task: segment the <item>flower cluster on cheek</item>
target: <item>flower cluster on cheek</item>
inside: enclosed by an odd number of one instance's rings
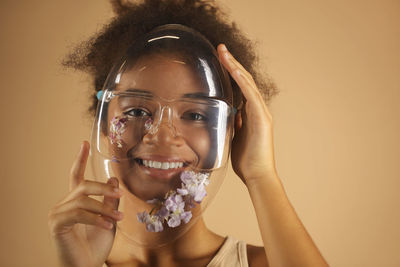
[[[164,230],[163,225],[165,221],[169,227],[176,227],[182,224],[180,222],[188,223],[192,217],[191,211],[184,210],[187,208],[193,208],[197,202],[199,205],[203,199],[207,194],[205,188],[209,183],[209,173],[196,173],[192,171],[183,171],[180,177],[182,182],[181,187],[176,190],[172,190],[167,193],[163,201],[156,199],[146,201],[151,204],[155,204],[155,207],[148,213],[145,211],[137,214],[138,222],[146,224],[146,230],[150,232],[160,232]]]
[[[126,124],[128,120],[129,119],[125,116],[117,117],[119,116],[115,117],[110,121],[110,130],[109,137],[111,144],[112,144],[116,143],[119,148],[123,147],[122,146],[122,135],[124,132],[126,128]]]

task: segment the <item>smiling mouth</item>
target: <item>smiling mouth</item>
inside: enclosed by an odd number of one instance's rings
[[[142,166],[152,169],[161,170],[175,170],[180,169],[187,166],[188,164],[183,161],[159,161],[136,158],[135,161]]]

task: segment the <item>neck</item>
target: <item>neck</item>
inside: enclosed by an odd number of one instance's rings
[[[200,266],[205,266],[211,260],[223,243],[224,238],[214,233],[207,228],[201,216],[194,225],[183,235],[170,243],[160,247],[154,248],[141,247],[131,242],[117,230],[113,247],[107,262],[108,266],[120,266],[124,265],[135,266],[143,265],[150,266],[177,266],[181,265]]]

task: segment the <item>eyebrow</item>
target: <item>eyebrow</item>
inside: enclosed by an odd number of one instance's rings
[[[214,97],[210,97],[208,94],[201,92],[197,92],[195,93],[188,93],[183,95],[182,98],[191,98],[208,99],[212,98]]]
[[[143,95],[149,96],[153,96],[153,94],[149,91],[141,89],[131,88],[127,88],[129,89],[122,91],[124,92],[128,92],[137,93]]]
[[[213,99],[216,97],[211,97],[207,94],[203,92],[197,92],[193,93],[189,93],[185,94],[180,98],[199,99]],[[129,92],[141,94],[141,95],[153,97],[154,96],[150,91],[142,89],[132,88],[127,88],[129,89],[122,91],[125,92]]]

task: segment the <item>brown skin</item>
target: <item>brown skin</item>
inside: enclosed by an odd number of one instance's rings
[[[112,212],[118,208],[118,200],[122,195],[122,191],[118,190],[118,180],[115,178],[110,179],[107,184],[85,180],[83,176],[85,169],[89,152],[89,144],[86,140],[82,145],[79,153],[72,167],[70,175],[70,191],[65,198],[55,205],[49,213],[49,220],[48,220],[50,231],[58,251],[60,262],[62,266],[101,266],[105,261],[111,249],[115,233],[115,222],[123,218],[122,214]],[[93,195],[98,196],[104,196],[104,203],[88,197]],[[86,226],[88,235],[85,234],[85,228]]]
[[[328,266],[297,216],[287,197],[276,171],[273,148],[272,118],[250,74],[225,50],[223,45],[218,45],[218,54],[222,63],[240,87],[246,100],[244,107],[236,118],[236,132],[232,148],[232,164],[235,171],[247,187],[255,209],[263,241],[264,247],[247,246],[249,266]],[[115,236],[115,226],[111,229],[107,228],[104,220],[111,218],[114,223],[123,218],[112,215],[110,209],[117,209],[119,194],[111,194],[113,186],[118,187],[114,180],[108,184],[84,181],[83,175],[89,150],[88,142],[84,142],[83,147],[72,169],[71,176],[72,191],[49,214],[49,223],[51,232],[59,251],[61,263],[65,266],[101,266],[106,261],[111,266],[205,266],[212,258],[221,246],[224,239],[210,231],[200,219],[187,233],[172,243],[157,250],[131,247],[117,232]],[[87,238],[79,231],[77,223],[92,225],[97,228],[97,236]],[[89,202],[86,195],[106,195],[105,203]]]
[[[124,72],[116,89],[121,92],[131,89],[139,89],[158,97],[161,105],[168,105],[174,110],[174,103],[166,101],[173,99],[178,99],[189,93],[206,93],[202,87],[195,72],[185,64],[182,64],[183,60],[172,55],[157,55],[142,57],[132,68]],[[197,164],[197,167],[203,168],[206,159],[211,147],[208,129],[204,127],[194,127],[193,131],[184,134],[183,138],[179,132],[175,137],[173,130],[169,127],[168,116],[164,113],[162,121],[156,134],[144,134],[135,135],[138,125],[127,128],[123,135],[123,144],[120,149],[113,144],[110,148],[112,154],[122,158],[127,157],[127,151],[133,151],[133,158],[140,158],[153,159],[153,155],[161,155],[170,157],[189,164]],[[182,170],[176,172],[173,177],[162,174],[169,179],[156,180],[151,178],[138,163],[134,162],[133,167],[128,164],[115,164],[113,168],[121,182],[128,187],[130,192],[143,200],[158,198],[163,198],[168,191],[180,185],[179,174]],[[120,116],[132,109],[132,103],[128,100],[110,102],[108,110],[109,121],[116,116]],[[178,121],[177,115],[173,114],[172,120]],[[154,112],[142,107],[147,112]],[[178,125],[174,125],[180,131]]]
[[[225,45],[218,45],[219,59],[239,86],[246,101],[242,110],[236,118],[236,135],[233,141],[232,150],[232,165],[235,172],[247,186],[256,214],[263,241],[265,253],[271,266],[328,266],[301,222],[288,199],[276,170],[273,139],[273,126],[272,117],[251,75],[242,66],[226,49]],[[261,252],[256,253],[253,259],[262,258]]]

